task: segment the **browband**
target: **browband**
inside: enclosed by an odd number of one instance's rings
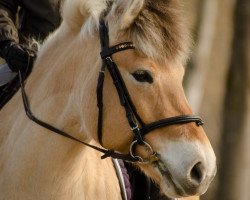
[[[109,48],[110,47],[104,47],[101,52],[100,54],[102,59],[104,59],[114,54],[115,53],[129,49],[134,49],[135,47],[133,43],[129,42],[126,42],[119,44]]]

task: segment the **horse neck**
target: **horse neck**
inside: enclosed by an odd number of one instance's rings
[[[120,199],[119,184],[113,166],[111,159],[101,160],[100,153],[82,145],[55,134],[50,131],[40,127],[29,120],[25,115],[22,105],[21,97],[19,92],[1,112],[1,135],[5,135],[3,140],[10,142],[3,142],[3,148],[5,153],[1,153],[0,161],[8,172],[4,173],[4,176],[13,175],[17,177],[15,182],[9,184],[14,187],[32,194],[33,185],[38,187],[33,190],[48,191],[46,199],[52,199],[50,192],[56,190],[64,194],[66,199],[88,199]],[[90,141],[91,136],[87,134],[86,118],[97,118],[96,114],[89,116],[84,115],[85,110],[96,108],[95,90],[98,72],[98,65],[97,58],[99,50],[97,41],[93,38],[81,38],[79,34],[75,34],[68,31],[64,31],[62,26],[58,31],[47,40],[39,55],[33,71],[26,84],[26,90],[29,97],[32,111],[37,117],[85,141]],[[34,172],[31,176],[29,168],[38,170],[39,173]],[[13,180],[6,176],[4,180]],[[16,167],[8,168],[8,164]],[[78,194],[82,194],[79,198],[75,198]],[[7,152],[12,152],[10,156]],[[30,177],[28,181],[25,177]],[[58,197],[53,199],[63,199]],[[23,163],[25,160],[30,162]]]
[[[89,132],[86,122],[90,117],[92,119],[97,118],[96,93],[95,94],[99,68],[101,64],[99,55],[100,49],[99,43],[96,37],[85,34],[76,33],[68,31],[62,26],[58,31],[47,40],[41,51],[35,66],[35,69],[27,84],[27,92],[30,96],[31,106],[35,109],[43,108],[38,112],[42,116],[44,112],[45,117],[49,117],[51,122],[61,125],[68,123],[72,128],[72,123],[74,123],[74,127],[79,128],[76,130],[69,129],[71,131],[78,132],[80,131],[85,134]],[[89,109],[93,109],[90,113]],[[69,123],[69,120],[74,121]],[[91,125],[96,127],[96,125],[88,124]],[[64,126],[63,128],[68,128]]]
[[[32,135],[27,133],[19,135],[19,141],[23,141],[22,144],[15,141],[14,145],[5,146],[5,152],[12,152],[6,156],[0,157],[2,168],[0,175],[3,181],[4,185],[0,181],[1,194],[4,199],[15,199],[12,195],[18,194],[18,199],[27,199],[27,193],[31,199],[41,199],[40,194],[42,191],[42,199],[59,199],[63,200],[74,199],[121,199],[119,185],[112,163],[110,159],[101,160],[99,152],[88,148],[59,136],[37,129],[33,131],[31,125],[29,132],[33,133]],[[11,188],[15,188],[15,194],[11,192]]]
[[[63,138],[58,140],[58,144],[52,145],[46,147],[51,150],[48,151],[48,160],[51,160],[47,164],[43,164],[37,167],[41,169],[49,169],[49,172],[45,171],[49,177],[54,177],[57,175],[56,181],[52,179],[50,180],[55,182],[51,183],[48,189],[51,190],[51,188],[58,188],[58,198],[53,198],[56,199],[102,199],[121,199],[119,184],[113,165],[112,160],[110,159],[101,160],[100,158],[101,154],[93,149],[67,141]],[[60,197],[61,193],[69,194],[62,198]],[[33,180],[40,180],[44,178],[41,177],[37,177]],[[42,185],[38,188],[44,187],[48,188],[48,185]],[[90,144],[97,145],[93,140]],[[46,199],[50,199],[50,193]],[[55,152],[54,156],[51,152]],[[56,152],[52,149],[57,149]]]

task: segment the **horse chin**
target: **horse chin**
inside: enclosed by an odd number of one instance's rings
[[[155,163],[154,167],[158,174],[162,177],[160,183],[159,181],[159,185],[161,192],[169,198],[177,198],[186,197],[185,193],[181,186],[178,184],[176,184],[172,177],[172,176],[163,163],[164,162],[159,161]]]
[[[160,188],[161,192],[169,198],[179,198],[184,197],[186,196],[183,190],[180,185],[176,184],[173,179],[172,176],[165,166],[161,161],[159,161],[154,164],[154,168],[158,175],[159,174],[161,178],[161,179],[159,183],[158,184]]]
[[[165,165],[163,168],[163,163],[160,161],[156,161],[149,166],[143,165],[139,165],[139,168],[149,177],[158,185],[161,193],[167,197],[171,199],[174,199],[184,197],[186,196],[182,190],[181,187],[175,184],[170,173],[166,170]]]

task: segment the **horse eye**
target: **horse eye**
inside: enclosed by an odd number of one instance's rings
[[[144,70],[138,70],[134,72],[133,71],[132,75],[136,80],[140,82],[144,82],[153,83],[153,79],[151,75],[149,74],[150,73]]]

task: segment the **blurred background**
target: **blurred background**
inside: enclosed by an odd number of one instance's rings
[[[206,194],[201,197],[202,200],[250,200],[250,95],[250,0],[182,0],[186,17],[194,37],[194,46],[192,50],[192,55],[187,67],[184,83],[186,91],[187,97],[194,111],[204,119],[205,123],[204,127],[215,151],[217,157],[218,171],[215,179]]]

